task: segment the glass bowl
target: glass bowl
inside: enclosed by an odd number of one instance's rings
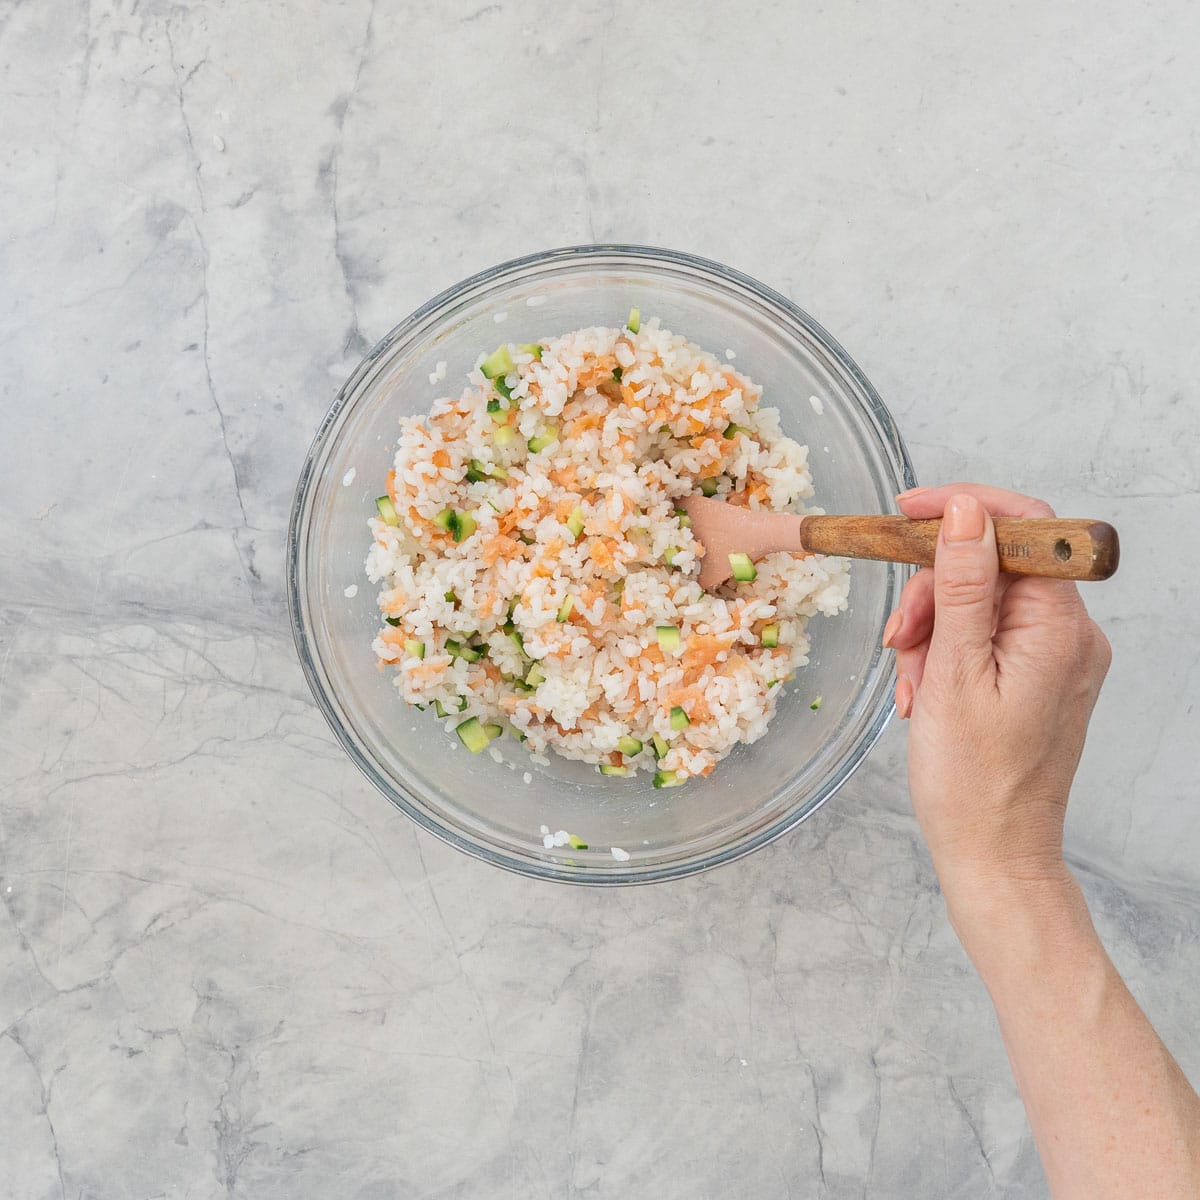
[[[893,667],[880,645],[882,627],[910,570],[890,563],[854,562],[849,612],[810,622],[811,662],[786,686],[766,735],[753,745],[740,745],[707,777],[673,789],[653,790],[648,774],[607,779],[592,766],[552,756],[549,766],[535,765],[522,745],[506,738],[495,743],[505,762],[467,752],[431,715],[407,707],[371,652],[378,621],[375,592],[362,573],[375,497],[383,492],[400,416],[426,412],[437,395],[457,392],[480,355],[500,342],[531,341],[591,325],[621,326],[632,305],[719,356],[733,349],[737,367],[764,387],[763,404],[779,407],[785,432],[808,445],[817,503],[830,512],[871,513],[891,510],[895,494],[916,482],[896,425],[867,379],[832,337],[784,296],[727,267],[681,253],[635,246],[601,245],[560,249],[518,259],[474,276],[432,299],[389,333],[351,374],[319,428],[297,484],[288,541],[289,608],[300,660],[319,706],[353,761],[387,798],[430,833],[490,863],[539,878],[592,885],[661,881],[728,862],[770,842],[815,812],[859,766],[892,715]],[[574,833],[589,849],[544,849],[541,827]],[[445,383],[429,383],[439,361],[446,364]]]

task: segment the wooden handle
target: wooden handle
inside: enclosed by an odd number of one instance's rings
[[[1085,581],[1106,580],[1116,571],[1120,557],[1117,531],[1107,523],[1083,519],[1037,518],[996,518],[994,522],[1001,571],[1013,574]],[[941,519],[911,520],[901,516],[809,516],[801,522],[801,538],[805,550],[825,554],[927,565],[933,565]]]

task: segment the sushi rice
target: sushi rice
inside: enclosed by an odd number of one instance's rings
[[[407,703],[430,708],[476,752],[505,731],[524,740],[536,759],[549,749],[617,776],[652,770],[657,787],[708,774],[734,746],[763,736],[783,685],[809,658],[808,617],[846,609],[850,575],[844,558],[775,554],[758,562],[753,580],[729,580],[714,596],[702,592],[696,579],[702,552],[676,502],[698,490],[756,510],[820,511],[803,505],[814,494],[806,447],[782,434],[776,409],[758,406],[762,390],[725,361],[633,313],[626,328],[587,328],[532,344],[503,346],[474,369],[461,396],[438,399],[428,415],[404,418],[366,562],[383,620],[373,648]]]

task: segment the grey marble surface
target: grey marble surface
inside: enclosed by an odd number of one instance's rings
[[[793,836],[746,861],[676,885],[603,893],[528,883],[462,857],[414,829],[353,771],[315,711],[295,660],[282,599],[283,533],[296,470],[319,418],[360,353],[420,301],[475,269],[549,245],[616,239],[669,245],[730,262],[790,294],[845,342],[899,417],[923,481],[974,476],[1026,489],[1122,528],[1126,563],[1115,581],[1088,593],[1117,653],[1073,802],[1068,844],[1114,958],[1187,1071],[1200,1076],[1194,996],[1200,982],[1200,807],[1197,802],[1200,528],[1198,10],[1191,0],[973,5],[589,3],[168,3],[157,0],[6,0],[0,6],[0,967],[0,1193],[16,1198],[285,1197],[1040,1197],[1046,1190],[985,995],[953,938],[907,803],[897,727],[839,798]]]

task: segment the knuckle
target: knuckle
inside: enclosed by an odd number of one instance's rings
[[[1113,655],[1110,641],[1100,628],[1093,622],[1089,622],[1091,637],[1090,658],[1097,668],[1100,675],[1105,675],[1111,665]]]
[[[985,599],[990,600],[994,589],[994,580],[981,565],[975,568],[963,568],[947,574],[940,580],[938,598],[945,607],[959,607],[978,604]]]
[[[1052,518],[1056,515],[1054,509],[1046,502],[1038,498],[1029,497],[1029,516],[1041,518]]]

